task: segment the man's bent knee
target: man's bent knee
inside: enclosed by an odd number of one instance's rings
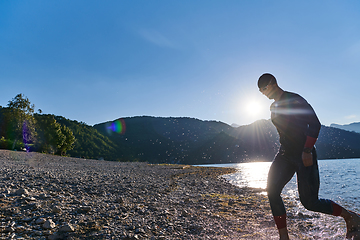
[[[308,210],[311,211],[315,211],[316,213],[319,209],[318,210],[319,202],[315,200],[316,201],[304,201],[302,200],[301,202],[304,207]]]

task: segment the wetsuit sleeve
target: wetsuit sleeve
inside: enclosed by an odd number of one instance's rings
[[[297,112],[296,117],[298,122],[303,126],[305,127],[304,132],[307,137],[306,141],[305,146],[311,148],[313,147],[318,137],[320,131],[321,125],[321,124],[315,112],[311,106],[312,105],[308,104],[306,100],[299,96],[298,98],[293,99],[292,106],[295,109],[297,109]]]
[[[321,124],[317,116],[312,107],[308,104],[307,103],[309,111],[309,112],[307,120],[308,126],[307,132],[305,134],[306,136],[311,137],[317,139],[320,131],[321,125]],[[314,141],[314,143],[313,146],[315,143]]]
[[[306,141],[304,145],[304,148],[308,148],[312,149],[314,147],[315,143],[317,140],[318,139],[313,137],[307,136]]]

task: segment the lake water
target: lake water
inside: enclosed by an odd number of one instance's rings
[[[323,198],[330,199],[353,211],[360,212],[360,159],[347,159],[345,160],[319,160],[320,184],[319,198]],[[310,217],[312,223],[318,227],[307,234],[308,239],[344,239],[345,229],[345,225],[342,218],[321,214],[315,213],[308,211],[303,207],[298,199],[298,195],[296,179],[296,174],[283,190],[282,194],[283,198],[292,202],[295,207],[292,210],[294,214],[304,214]],[[220,164],[211,165],[217,167],[230,167],[238,169],[236,173],[222,176],[231,183],[240,187],[246,187],[266,189],[267,175],[271,162],[255,162],[254,163]],[[265,191],[261,194],[266,194]],[[205,166],[211,166],[209,165],[202,165]]]

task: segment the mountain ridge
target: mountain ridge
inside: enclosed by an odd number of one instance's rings
[[[114,143],[123,147],[123,151],[116,153],[123,159],[132,157],[139,161],[147,161],[151,163],[159,162],[189,164],[225,163],[255,161],[271,161],[279,147],[279,140],[277,132],[271,121],[262,119],[248,125],[239,126],[235,128],[227,124],[216,121],[205,121],[193,118],[185,117],[176,118],[172,117],[165,118],[161,117],[138,116],[136,117],[129,117],[94,125],[93,127],[102,134],[106,136]],[[355,158],[360,157],[360,149],[357,145],[360,141],[360,134],[354,133],[339,129],[330,127],[322,126],[316,146],[318,150],[318,159]],[[126,126],[126,131],[121,134],[109,131],[109,127],[116,121],[123,122]]]
[[[334,123],[329,126],[332,127],[342,129],[348,131],[353,131],[359,133],[360,133],[360,122],[356,122],[352,123],[343,125],[337,124]]]

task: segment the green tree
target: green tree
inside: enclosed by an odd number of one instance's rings
[[[34,142],[36,138],[35,123],[35,119],[33,115],[35,106],[30,103],[29,99],[22,94],[17,94],[8,104],[8,109],[6,117],[8,121],[10,132],[10,137],[13,141],[13,150],[20,139],[23,140],[24,146],[28,149],[29,145]]]
[[[64,138],[61,145],[59,145],[58,152],[61,155],[65,155],[68,150],[72,150],[74,148],[75,138],[71,129],[64,125],[61,125],[61,133],[63,134]]]
[[[71,129],[61,123],[57,122],[54,115],[47,114],[45,115],[35,114],[36,123],[36,130],[38,135],[37,146],[37,151],[49,153],[54,154],[65,155],[67,151],[72,149],[74,146],[75,138]]]
[[[36,124],[36,129],[38,137],[37,142],[37,151],[54,154],[63,143],[65,139],[65,137],[62,133],[60,124],[56,122],[53,115],[43,115],[35,114]]]

